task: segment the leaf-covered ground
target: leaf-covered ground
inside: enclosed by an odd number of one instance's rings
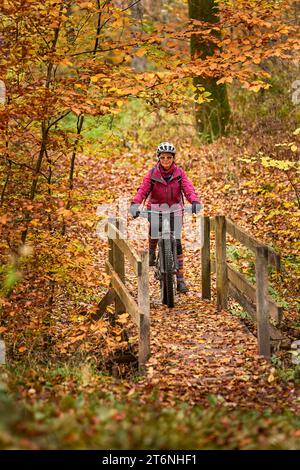
[[[256,339],[237,315],[215,309],[215,298],[210,302],[201,300],[200,251],[186,251],[185,269],[190,291],[187,295],[178,295],[175,308],[170,311],[159,303],[158,285],[150,272],[151,294],[151,355],[144,378],[138,376],[133,367],[120,365],[115,359],[119,351],[135,351],[137,333],[125,314],[113,325],[108,321],[109,313],[96,322],[91,318],[110,282],[103,267],[107,256],[107,242],[96,237],[96,205],[115,201],[120,196],[128,195],[129,202],[143,175],[154,162],[151,154],[141,155],[137,150],[120,156],[99,159],[81,156],[78,160],[73,210],[63,214],[68,222],[67,237],[51,234],[44,238],[33,232],[30,241],[36,246],[34,257],[23,266],[23,280],[9,297],[1,301],[4,312],[1,330],[8,347],[8,371],[1,377],[9,391],[2,390],[0,406],[9,412],[1,425],[0,441],[3,448],[299,448],[299,387],[296,380],[287,380],[278,368],[258,356]],[[178,156],[179,162],[188,172],[204,201],[206,215],[225,213],[251,233],[280,250],[285,257],[283,277],[273,279],[279,297],[287,303],[283,328],[292,340],[298,336],[296,265],[288,263],[288,254],[297,255],[297,221],[293,207],[280,214],[280,231],[272,219],[257,218],[259,208],[269,209],[259,188],[267,184],[268,176],[262,176],[257,168],[249,175],[247,163],[240,162],[238,170],[230,158],[222,159],[228,163],[216,165],[217,157],[223,152],[236,157],[245,153],[245,143],[221,139],[219,143],[199,149],[185,147]],[[251,260],[244,259],[238,250],[241,270],[251,275]],[[290,352],[279,352],[277,360],[290,367]],[[129,273],[129,286],[134,291],[133,275]],[[228,166],[233,175],[239,174],[227,182]],[[134,242],[135,246],[146,247],[148,242]],[[294,197],[284,192],[287,203]],[[122,378],[110,378],[110,372]],[[129,340],[124,334],[124,329],[129,332]],[[279,209],[283,202],[276,199]]]

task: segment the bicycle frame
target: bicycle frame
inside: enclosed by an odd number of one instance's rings
[[[139,213],[140,216],[149,219],[149,215],[154,214],[159,216],[162,220],[162,228],[160,233],[159,231],[158,241],[158,245],[159,249],[158,251],[160,262],[160,274],[164,274],[166,272],[164,264],[163,247],[163,240],[167,239],[171,240],[173,257],[174,261],[173,272],[175,274],[178,269],[179,265],[177,257],[177,246],[176,239],[174,234],[174,230],[171,232],[170,222],[170,218],[173,214],[174,217],[176,213],[183,213],[183,211],[189,212],[186,207],[181,208],[173,211],[160,211],[146,210]],[[156,275],[157,280],[161,280],[161,276]],[[160,224],[157,225],[160,226]]]

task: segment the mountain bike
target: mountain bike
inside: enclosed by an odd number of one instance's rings
[[[137,215],[146,218],[150,221],[149,219],[152,214],[156,214],[161,220],[158,225],[159,229],[158,238],[158,254],[155,267],[155,278],[160,281],[161,302],[170,308],[174,308],[175,292],[175,285],[176,273],[179,267],[177,256],[177,245],[174,230],[171,230],[171,217],[174,217],[177,212],[186,212],[191,213],[191,207],[185,207],[172,211],[159,211],[145,210],[139,211]]]

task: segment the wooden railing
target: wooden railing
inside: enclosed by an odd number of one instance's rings
[[[204,215],[203,226],[203,243],[201,255],[202,277],[202,298],[211,300],[211,273],[216,272],[217,309],[227,309],[229,296],[234,298],[249,314],[257,326],[258,348],[259,354],[269,359],[271,352],[270,339],[278,341],[283,340],[281,332],[268,321],[271,317],[276,326],[280,324],[282,316],[282,308],[268,297],[268,275],[267,268],[270,264],[280,272],[280,256],[271,248],[260,242],[248,234],[229,219],[222,215],[211,218]],[[256,274],[256,287],[249,283],[244,276],[229,265],[226,256],[226,233],[254,252],[256,256],[255,270]],[[210,231],[215,230],[215,259],[211,259],[210,240]]]
[[[106,226],[109,248],[108,260],[106,264],[107,273],[111,275],[111,284],[109,289],[99,304],[97,313],[98,317],[105,309],[110,304],[114,302],[116,315],[126,312],[130,314],[132,319],[138,328],[139,336],[139,350],[138,357],[139,371],[142,375],[145,370],[145,364],[150,354],[150,312],[149,289],[149,257],[148,250],[137,253],[123,238],[121,233],[118,228],[120,223],[116,220],[110,219]],[[138,300],[137,303],[126,287],[125,282],[125,257],[126,257],[138,278]]]
[[[224,216],[211,217],[203,216],[203,234],[201,256],[202,282],[202,299],[211,299],[211,273],[216,272],[216,286],[217,310],[228,309],[228,298],[232,297],[249,313],[252,319],[257,326],[258,352],[269,360],[271,353],[271,339],[279,342],[284,339],[281,333],[275,325],[279,326],[282,316],[282,307],[268,297],[268,275],[267,268],[269,264],[280,271],[280,256],[271,248],[265,245],[248,234],[229,219]],[[99,304],[97,314],[104,312],[107,305],[114,302],[116,315],[127,311],[137,326],[139,333],[139,353],[138,358],[140,374],[145,372],[145,364],[150,355],[150,312],[149,289],[149,259],[148,250],[137,253],[123,238],[118,228],[120,224],[115,219],[109,221],[106,226],[107,230],[109,247],[109,256],[106,265],[107,271],[111,277],[111,283],[109,289]],[[242,274],[231,267],[227,261],[226,254],[226,233],[254,252],[256,256],[255,268],[256,272],[256,286],[251,285]],[[125,286],[125,269],[124,256],[128,260],[138,278],[138,300],[137,303]],[[215,230],[215,258],[211,257],[210,236],[211,230]],[[270,317],[274,324],[270,323]]]

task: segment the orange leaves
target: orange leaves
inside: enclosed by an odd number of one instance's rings
[[[1,216],[0,217],[0,224],[4,225],[8,222],[9,218],[7,214],[6,216],[5,214]]]
[[[70,343],[71,344],[81,340],[85,338],[85,333],[81,333],[83,334],[80,334],[76,336],[68,338],[68,343]]]
[[[217,80],[216,84],[217,82],[218,86],[219,84],[228,83],[232,83],[233,79],[232,77],[222,77],[221,79]]]
[[[107,333],[108,331],[108,330],[107,326],[105,322],[101,320],[98,320],[98,321],[92,324],[90,328],[92,332],[96,332],[102,334],[102,335]]]
[[[121,324],[126,324],[128,323],[129,315],[128,313],[124,313],[124,314],[119,315],[116,321]]]

